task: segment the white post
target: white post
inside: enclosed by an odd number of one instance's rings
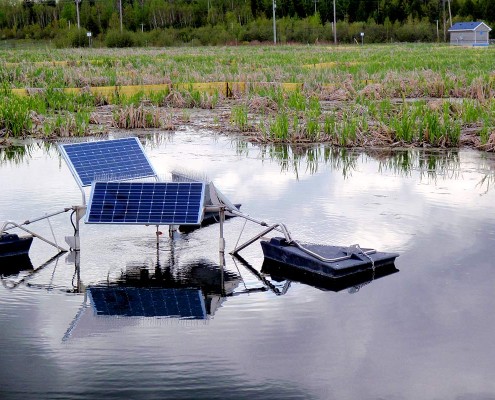
[[[443,1],[443,30],[444,42],[446,42],[446,15],[445,4],[445,0],[441,0]]]
[[[76,0],[76,10],[77,22],[77,26],[79,30],[80,28],[80,17],[79,8],[79,4],[81,0]]]
[[[120,31],[122,34],[123,30],[122,15],[122,0],[119,0],[119,5],[120,21]]]
[[[223,233],[223,227],[225,219],[225,207],[221,206],[219,210],[219,222],[220,228],[219,249],[220,254],[221,258],[224,254],[225,250],[225,241]]]
[[[452,27],[452,18],[451,7],[450,0],[448,0],[448,7],[449,15],[450,27]]]
[[[337,42],[337,38],[336,21],[336,0],[333,0],[333,29],[334,43],[336,46]]]
[[[276,35],[276,0],[272,0],[273,19],[273,32],[274,44],[278,43],[277,42]]]

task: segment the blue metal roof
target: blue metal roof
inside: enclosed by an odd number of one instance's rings
[[[458,22],[460,23],[456,23],[449,29],[448,30],[449,32],[454,31],[458,31],[475,30],[479,25],[484,24],[485,26],[487,25],[482,22]],[[491,30],[488,26],[486,27],[490,30]]]

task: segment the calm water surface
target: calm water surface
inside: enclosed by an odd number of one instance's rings
[[[226,255],[224,276],[219,272],[218,229],[217,224],[171,240],[164,234],[161,238],[157,252],[154,227],[82,225],[80,269],[67,254],[50,261],[57,251],[36,239],[29,253],[33,267],[2,276],[0,291],[0,399],[113,398],[182,399],[495,399],[494,293],[495,193],[492,187],[495,157],[472,151],[429,153],[421,151],[384,152],[340,152],[318,147],[308,149],[262,148],[188,130],[167,137],[158,135],[144,141],[145,149],[157,172],[167,179],[173,169],[185,169],[213,180],[223,193],[250,215],[272,222],[285,222],[296,239],[342,245],[355,244],[399,253],[396,273],[334,292],[263,272],[262,279],[243,264]],[[28,155],[19,158],[2,154],[0,169],[0,220],[23,221],[82,202],[80,191],[56,149],[35,144],[26,148]],[[202,287],[208,319],[96,315],[86,289],[95,285],[112,285],[118,283],[131,287],[161,286]],[[51,238],[53,229],[57,242],[64,245],[64,236],[73,234],[68,213],[31,225],[32,229]],[[225,223],[226,249],[232,251],[242,231],[241,241],[261,231],[257,226],[236,218]],[[264,258],[258,243],[240,253],[253,269],[261,271]]]

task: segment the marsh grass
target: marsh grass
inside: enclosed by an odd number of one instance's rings
[[[162,106],[166,104],[166,100],[171,91],[168,90],[162,90],[164,91],[151,92],[148,96],[150,102],[155,106]]]
[[[293,92],[288,95],[287,104],[288,107],[294,110],[299,111],[305,111],[306,109],[306,98],[302,92],[298,90]]]
[[[245,132],[249,130],[248,119],[248,107],[242,103],[241,105],[234,105],[231,110],[231,115],[230,120],[233,125],[237,127],[241,132]]]
[[[276,115],[274,119],[270,123],[269,128],[270,138],[276,141],[287,141],[289,138],[289,119],[287,113],[281,112]]]
[[[482,143],[488,142],[494,129],[494,111],[495,80],[492,75],[492,49],[463,49],[441,45],[401,44],[360,48],[348,47],[329,50],[324,46],[241,46],[227,50],[214,47],[116,50],[101,49],[79,50],[0,51],[0,79],[2,83],[0,94],[6,100],[0,103],[0,127],[3,135],[21,136],[36,132],[39,125],[33,118],[33,113],[45,115],[47,124],[53,124],[53,135],[59,132],[88,132],[83,121],[71,123],[69,115],[84,115],[100,105],[112,103],[123,113],[116,118],[124,126],[159,125],[156,117],[142,118],[136,110],[150,110],[149,106],[187,108],[215,108],[228,95],[201,88],[188,83],[213,83],[228,80],[236,85],[235,99],[245,104],[247,110],[231,109],[231,122],[240,132],[256,129],[263,141],[328,141],[341,146],[397,143],[438,146],[458,146],[460,134],[467,129]],[[77,94],[64,93],[63,88],[163,84],[177,89],[148,93],[116,92],[112,97],[90,93],[89,89]],[[25,99],[12,95],[12,89],[33,88],[40,92]],[[322,101],[337,102],[330,109],[322,107]],[[262,123],[250,122],[248,118],[267,119]],[[183,111],[182,122],[189,123],[188,113]],[[431,98],[438,99],[440,106],[431,106]]]
[[[44,122],[43,129],[44,135],[47,137],[62,137],[85,136],[90,132],[90,120],[91,116],[90,112],[80,111],[76,113],[68,113],[58,114]]]
[[[0,136],[15,137],[23,137],[30,133],[33,125],[30,115],[31,111],[30,100],[26,99],[14,97],[8,99],[4,97],[3,102],[3,107],[0,107]]]
[[[156,107],[148,108],[141,106],[136,107],[131,104],[130,106],[126,106],[118,109],[113,112],[113,126],[122,129],[134,129],[157,128],[161,127],[160,111]]]

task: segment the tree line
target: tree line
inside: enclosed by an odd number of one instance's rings
[[[272,22],[274,6],[277,24],[277,42],[300,42],[333,41],[334,0],[57,0],[0,0],[0,39],[52,39],[60,46],[88,46],[87,31],[95,41],[109,46],[198,44],[223,44],[258,41],[262,42],[274,40]],[[335,17],[337,21],[337,38],[339,42],[352,42],[358,40],[360,32],[365,32],[367,42],[406,41],[441,41],[446,38],[445,29],[449,27],[451,22],[482,20],[489,24],[495,21],[495,8],[490,0],[335,0]]]

